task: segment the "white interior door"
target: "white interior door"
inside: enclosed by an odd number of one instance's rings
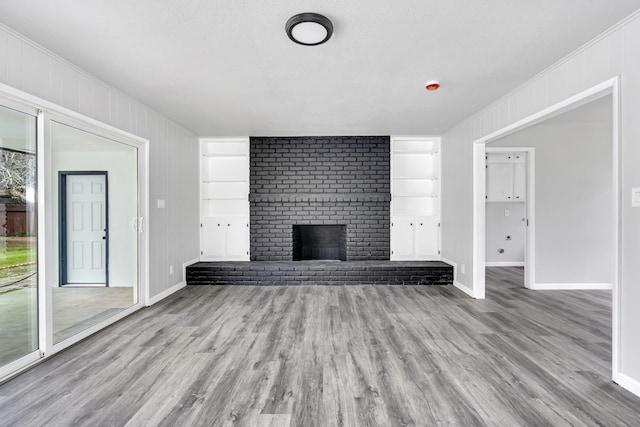
[[[102,174],[88,175],[70,175],[66,177],[66,284],[99,284],[106,285],[107,213],[107,204],[106,175]]]

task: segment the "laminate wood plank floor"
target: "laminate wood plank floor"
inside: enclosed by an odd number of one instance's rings
[[[451,286],[248,287],[238,286],[190,286],[155,306],[140,311],[0,386],[0,426],[383,426],[482,425],[501,426],[640,425],[640,399],[610,381],[611,337],[611,291],[529,291],[522,288],[522,268],[488,269],[486,301],[473,300]]]

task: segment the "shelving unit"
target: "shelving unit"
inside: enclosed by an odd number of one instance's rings
[[[201,156],[201,201],[201,236],[200,241],[201,261],[236,261],[249,260],[249,138],[220,139],[208,138],[200,140]]]
[[[440,260],[440,225],[441,193],[440,170],[441,165],[440,154],[440,139],[424,137],[391,137],[391,260]]]

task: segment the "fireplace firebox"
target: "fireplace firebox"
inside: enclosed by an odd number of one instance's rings
[[[292,249],[293,261],[310,260],[336,260],[347,261],[347,250],[346,246],[347,238],[347,234],[346,225],[293,225],[292,234],[293,247]]]

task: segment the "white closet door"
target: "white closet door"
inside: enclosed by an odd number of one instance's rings
[[[202,222],[201,253],[204,259],[224,259],[226,254],[226,232],[224,220],[223,218],[203,218]]]
[[[486,183],[487,201],[513,201],[513,162],[511,153],[491,153],[487,155]]]
[[[439,257],[439,249],[440,245],[439,232],[439,219],[432,217],[418,219],[414,224],[415,236],[415,244],[416,256],[423,259],[434,259]]]
[[[226,258],[230,260],[244,260],[248,255],[248,249],[247,244],[249,236],[248,237],[249,230],[247,218],[242,218],[238,219],[234,218],[235,219],[228,219],[226,224],[224,224],[226,227]]]
[[[415,237],[413,224],[413,220],[408,218],[393,219],[391,230],[391,238],[392,258],[400,260],[403,259],[412,259],[415,252]]]
[[[527,152],[520,152],[518,153],[514,153],[513,176],[513,201],[526,201],[526,160]]]

